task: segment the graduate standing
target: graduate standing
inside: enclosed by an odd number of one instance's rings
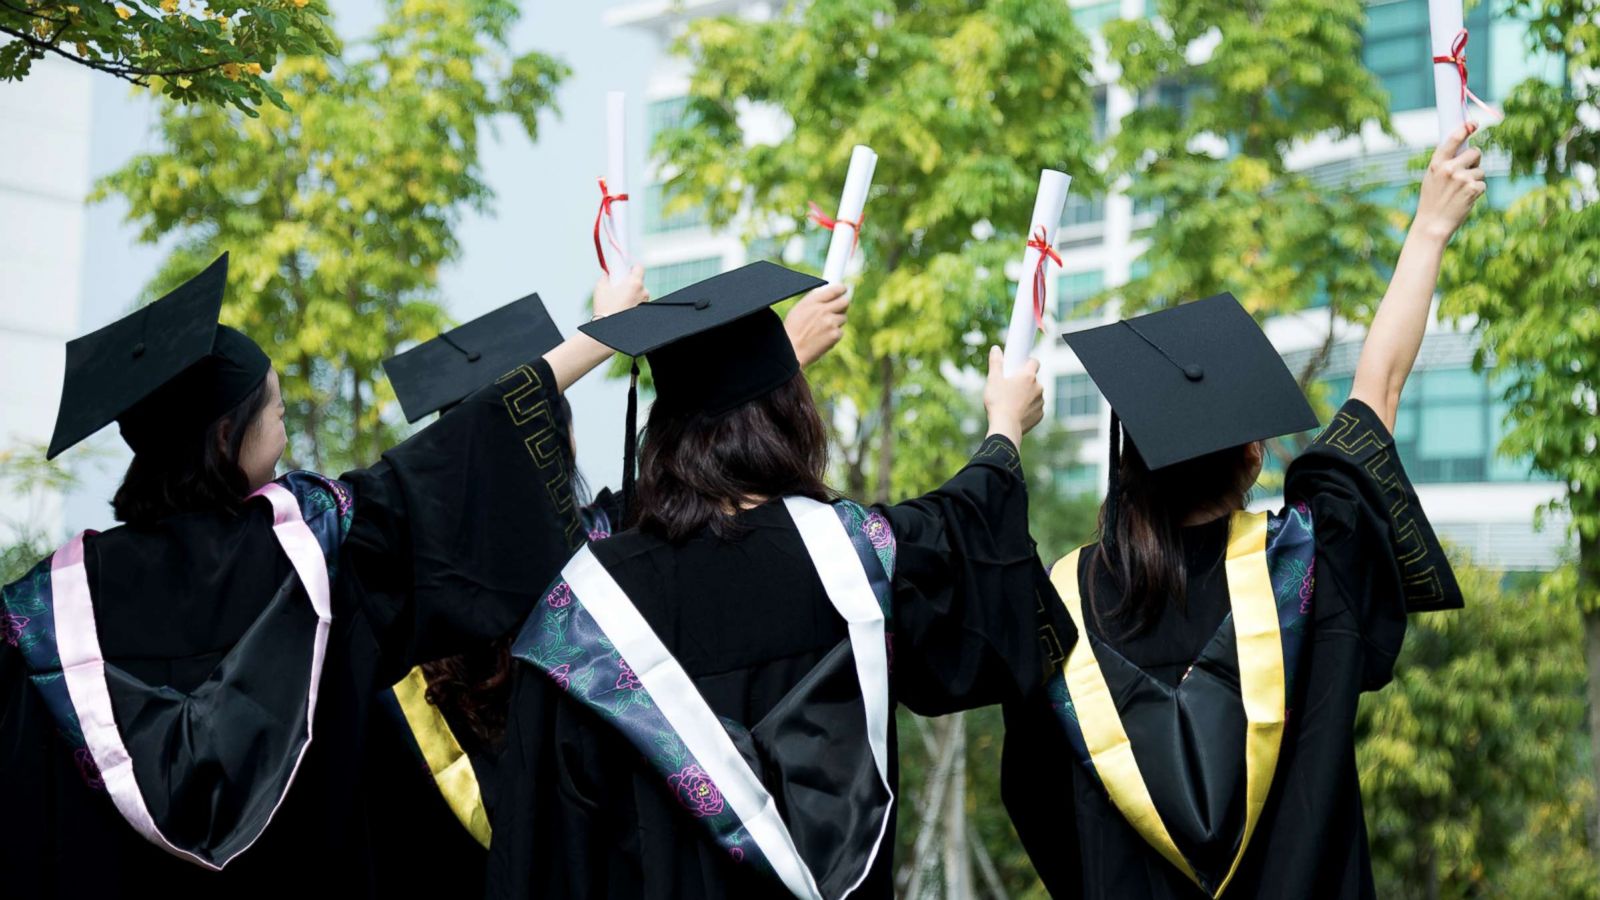
[[[482,894],[482,877],[492,836],[490,806],[498,800],[493,760],[502,748],[510,686],[509,634],[463,653],[417,665],[391,691],[380,694],[368,764],[373,779],[386,787],[372,793],[374,824],[383,861],[377,868],[384,891],[473,896]],[[461,325],[386,361],[384,366],[409,423],[449,410],[530,353],[539,355],[562,343],[563,337],[536,293]],[[848,300],[843,285],[827,285],[808,292],[788,313],[783,324],[802,366],[816,360],[839,341]],[[623,521],[621,495],[606,487],[591,499],[577,464],[571,404],[561,396],[554,415],[570,439],[556,448],[564,454],[583,534],[589,541],[607,538]],[[529,586],[530,597],[544,587]]]
[[[1044,576],[1029,538],[1017,443],[1043,414],[1034,366],[1015,378],[1001,377],[996,350],[985,395],[990,432],[968,465],[941,488],[913,501],[869,509],[835,496],[824,484],[826,434],[790,343],[769,305],[817,285],[816,278],[757,262],[584,329],[627,354],[648,354],[658,393],[641,445],[635,527],[580,551],[531,614],[511,648],[517,663],[491,851],[491,897],[633,898],[890,897],[897,780],[894,703],[933,715],[1021,696],[1046,672],[1036,618]]]
[[[1051,895],[1062,898],[1367,898],[1374,893],[1355,762],[1353,729],[1359,695],[1389,682],[1410,613],[1461,607],[1464,598],[1401,464],[1391,432],[1401,391],[1420,347],[1444,246],[1485,188],[1477,149],[1454,155],[1471,131],[1464,126],[1438,148],[1423,180],[1420,203],[1390,285],[1363,346],[1350,399],[1286,474],[1284,511],[1258,515],[1243,512],[1245,495],[1260,473],[1265,439],[1314,427],[1316,420],[1292,376],[1248,314],[1227,294],[1065,337],[1113,407],[1111,476],[1100,541],[1055,564],[1051,578],[1081,635],[1060,671],[1028,702],[1008,705],[1002,792],[1018,831]]]
[[[413,665],[489,641],[517,625],[532,601],[526,585],[547,579],[582,540],[560,447],[569,438],[553,413],[564,388],[611,354],[581,334],[517,365],[370,467],[333,479],[301,471],[272,479],[286,440],[277,377],[268,358],[249,337],[218,323],[227,270],[225,257],[167,296],[68,346],[66,383],[51,452],[53,456],[115,420],[136,455],[112,504],[121,527],[78,536],[3,592],[4,642],[0,644],[0,767],[8,784],[0,847],[6,896],[40,897],[373,895],[372,834],[366,744],[374,699]],[[597,311],[614,313],[643,299],[635,279],[596,293]]]

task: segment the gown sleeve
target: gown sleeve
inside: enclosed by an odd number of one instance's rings
[[[357,608],[371,618],[385,683],[396,681],[413,665],[462,652],[506,634],[518,624],[583,538],[571,490],[567,432],[554,413],[560,399],[550,367],[541,359],[516,369],[465,399],[437,421],[385,454],[377,464],[342,476],[355,495],[353,520],[340,557],[338,577],[357,597]]]
[[[877,509],[889,520],[897,545],[893,590],[894,595],[892,676],[898,699],[920,715],[936,715],[1000,702],[1032,693],[1074,640],[1075,630],[1049,584],[1028,529],[1026,488],[1016,447],[1005,437],[990,436],[962,470],[939,488],[922,497]]]
[[[1286,477],[1285,496],[1290,504],[1305,503],[1311,508],[1317,544],[1317,596],[1333,590],[1347,605],[1367,649],[1362,681],[1365,690],[1379,689],[1392,678],[1394,661],[1403,643],[1407,613],[1461,608],[1464,601],[1447,557],[1402,466],[1392,435],[1370,407],[1354,399],[1347,402],[1317,439],[1291,464]]]

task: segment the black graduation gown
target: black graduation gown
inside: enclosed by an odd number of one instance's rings
[[[1403,470],[1391,437],[1375,413],[1352,400],[1288,470],[1285,499],[1308,506],[1315,529],[1315,567],[1309,620],[1292,683],[1290,713],[1270,794],[1236,877],[1222,895],[1227,898],[1370,898],[1374,891],[1356,767],[1354,726],[1359,695],[1387,685],[1404,636],[1407,612],[1458,607],[1462,601],[1447,561]],[[1032,861],[1052,896],[1146,900],[1207,897],[1136,832],[1076,757],[1047,699],[1039,696],[1007,706],[1002,786],[1004,801]],[[1184,530],[1189,575],[1187,609],[1169,608],[1152,628],[1129,638],[1113,618],[1089,619],[1090,633],[1150,676],[1175,687],[1229,616],[1228,585],[1220,562],[1229,535],[1226,521]],[[1205,787],[1146,768],[1150,790],[1201,808],[1226,809],[1230,828],[1239,826],[1241,798],[1205,798]],[[1116,604],[1116,587],[1105,570],[1097,571],[1096,593],[1089,593],[1090,553],[1080,559],[1079,582],[1087,602],[1104,615]],[[1193,734],[1177,738],[1198,757],[1224,746],[1238,755],[1243,732],[1236,736]],[[1106,675],[1115,697],[1120,683]]]
[[[505,794],[496,806],[489,881],[492,897],[633,898],[746,898],[784,895],[778,886],[741,868],[699,828],[657,772],[606,722],[529,665],[518,665],[500,783]],[[891,697],[923,715],[937,715],[1019,696],[1041,681],[1046,668],[1036,611],[1044,574],[1027,531],[1026,494],[1013,445],[992,437],[957,476],[925,497],[877,509],[890,523],[899,549],[892,585]],[[846,635],[846,626],[830,603],[795,526],[776,500],[740,514],[745,534],[727,541],[705,531],[678,545],[632,530],[591,546],[594,551],[718,716],[748,728],[761,721]],[[892,897],[892,819],[887,843],[855,897]],[[894,784],[892,714],[889,782]]]
[[[374,714],[367,766],[372,783],[385,786],[369,796],[374,843],[381,857],[375,871],[380,895],[387,896],[482,897],[488,851],[466,827],[457,811],[448,803],[394,692],[380,692]],[[430,703],[467,759],[478,787],[476,798],[461,798],[463,803],[479,802],[487,815],[500,798],[495,761],[504,745],[479,738],[457,708]],[[623,514],[620,495],[606,487],[578,512],[584,535],[590,541],[609,537]],[[476,662],[487,665],[503,645],[497,641],[489,650],[487,659],[480,650]]]
[[[0,865],[7,897],[196,897],[374,896],[376,866],[390,851],[373,845],[370,816],[397,810],[383,807],[385,769],[373,764],[374,698],[418,662],[456,653],[505,633],[523,618],[538,586],[547,582],[581,539],[560,446],[568,439],[550,412],[560,400],[548,365],[537,359],[477,393],[372,466],[343,476],[353,498],[349,530],[331,566],[332,619],[311,744],[284,801],[258,841],[219,872],[208,871],[149,844],[118,814],[105,792],[90,786],[27,675],[16,646],[0,642],[0,772],[8,794],[0,824]],[[120,527],[86,539],[85,557],[101,643],[107,660],[149,684],[187,692],[203,683],[280,591],[306,594],[273,536],[267,504],[252,500],[237,514],[179,515],[148,527]],[[137,759],[142,738],[113,682],[112,697],[120,732]],[[431,878],[457,896],[459,874],[417,865],[418,890]],[[220,731],[259,714],[245,701],[210,719]],[[205,798],[193,798],[178,815],[204,822]],[[303,655],[299,647],[283,649],[286,659]],[[216,760],[199,759],[195,767],[217,767]]]

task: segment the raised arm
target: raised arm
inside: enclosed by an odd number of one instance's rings
[[[557,391],[563,392],[579,379],[608,359],[614,351],[580,331],[574,333],[543,356],[555,376]],[[625,280],[615,285],[611,284],[608,277],[603,276],[594,288],[593,301],[595,317],[599,318],[629,309],[647,301],[649,297],[643,286],[644,269],[635,265]]]
[[[1392,432],[1401,392],[1415,362],[1421,344],[1445,246],[1486,188],[1479,149],[1470,147],[1455,155],[1477,125],[1467,122],[1437,147],[1424,175],[1418,209],[1405,240],[1392,279],[1376,313],[1363,346],[1354,377],[1351,396],[1369,405]]]

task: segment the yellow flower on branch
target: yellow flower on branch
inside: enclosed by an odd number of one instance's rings
[[[160,7],[164,13],[171,14],[177,11],[179,4],[179,0],[161,0]]]
[[[263,73],[263,69],[260,63],[252,62],[247,64],[246,71],[251,75],[259,76]]]
[[[230,62],[222,65],[221,70],[226,78],[237,81],[240,78],[241,68],[239,64]]]
[[[120,19],[125,20],[129,19],[132,15],[133,11],[127,7],[119,4],[114,7],[116,13]]]

